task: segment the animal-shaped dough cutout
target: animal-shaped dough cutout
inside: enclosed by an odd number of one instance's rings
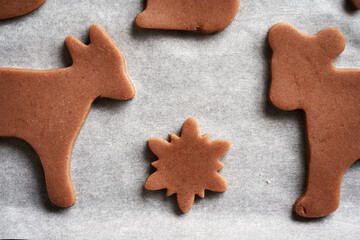
[[[0,0],[0,20],[12,18],[24,15],[29,13],[35,10],[41,6],[46,0]]]
[[[73,61],[72,67],[50,70],[34,70],[10,68],[0,68],[0,137],[15,137],[25,140],[34,148],[40,159],[44,170],[47,189],[50,200],[57,206],[66,207],[73,205],[76,200],[75,193],[70,174],[70,160],[74,143],[85,121],[94,100],[99,97],[103,97],[121,100],[127,100],[133,98],[135,94],[135,89],[125,69],[125,61],[123,55],[106,32],[96,25],[92,25],[89,30],[90,38],[90,44],[86,45],[73,37],[68,36],[65,41]]]
[[[218,192],[223,192],[227,190],[227,184],[223,177],[217,172],[225,166],[219,160],[228,150],[231,144],[229,141],[221,140],[209,141],[209,134],[200,136],[198,124],[194,118],[187,119],[182,128],[181,136],[179,137],[174,134],[170,134],[171,138],[170,142],[160,138],[153,138],[149,139],[148,143],[151,150],[159,159],[151,164],[158,170],[150,176],[145,183],[145,189],[152,190],[167,189],[167,196],[177,193],[177,201],[182,212],[186,213],[192,206],[196,194],[202,198],[205,194],[204,190],[208,190]]]
[[[360,0],[352,0],[352,2],[357,9],[360,9]]]
[[[195,31],[208,34],[220,31],[227,27],[237,14],[241,0],[147,0],[147,5],[145,10],[137,16],[135,21],[138,26],[142,28],[157,29],[182,30],[191,31]]]
[[[334,59],[345,49],[345,39],[341,32],[334,28],[328,28],[321,31],[316,35],[306,35],[286,23],[279,23],[271,28],[268,35],[268,39],[273,52],[271,63],[271,74],[272,78],[269,96],[272,103],[278,108],[289,111],[297,109],[301,109],[305,112],[307,133],[308,151],[308,160],[307,185],[304,192],[294,205],[294,210],[298,215],[309,218],[323,217],[332,213],[338,208],[340,199],[340,190],[343,173],[360,157],[360,77],[360,69],[338,69],[333,66]]]

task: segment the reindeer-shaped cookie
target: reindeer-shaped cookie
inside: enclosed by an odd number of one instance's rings
[[[307,185],[303,194],[294,205],[295,212],[299,215],[310,218],[320,217],[328,215],[335,211],[339,206],[341,181],[344,173],[360,156],[360,69],[338,69],[333,66],[334,59],[345,49],[345,40],[341,32],[333,28],[324,29],[316,35],[306,35],[286,23],[279,23],[271,28],[268,35],[268,39],[273,52],[271,64],[272,78],[269,97],[272,103],[279,108],[288,111],[298,109],[304,110],[306,117],[307,138],[308,146],[308,172]]]
[[[147,0],[147,5],[145,10],[137,16],[135,21],[138,26],[142,28],[157,29],[162,29],[181,30],[202,32],[207,34],[217,32],[222,30],[228,26],[237,14],[241,0]]]
[[[121,100],[125,100],[133,98],[135,94],[135,88],[126,72],[124,57],[110,37],[98,25],[92,25],[89,30],[90,36],[90,45],[85,45],[70,35],[66,39],[66,44],[73,60],[72,66],[66,68],[50,70],[33,70],[9,68],[0,68],[0,137],[15,137],[27,141],[36,151],[41,161],[45,174],[46,184],[49,197],[54,204],[61,207],[70,207],[76,200],[75,193],[70,174],[70,160],[74,143],[87,116],[93,101],[99,97],[104,97]]]
[[[0,0],[0,20],[17,17],[20,16],[27,14],[35,10],[41,6],[47,0]]]

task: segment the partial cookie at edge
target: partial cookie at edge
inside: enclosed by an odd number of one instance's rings
[[[135,21],[137,25],[142,28],[172,30],[179,30],[199,32],[207,34],[218,32],[222,30],[228,26],[237,14],[240,4],[240,0],[147,0],[147,5],[145,10],[137,16]]]
[[[9,19],[9,18],[13,18],[25,15],[35,10],[45,3],[46,0],[0,0],[0,7],[1,5],[0,12],[0,20]]]

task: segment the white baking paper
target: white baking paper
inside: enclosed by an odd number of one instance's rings
[[[360,68],[360,14],[346,0],[242,0],[238,15],[224,31],[211,35],[174,31],[146,30],[135,27],[134,19],[145,7],[144,0],[48,0],[41,8],[25,16],[0,22],[0,67],[14,67],[44,69],[66,67],[72,62],[64,43],[67,34],[88,42],[88,29],[91,24],[98,24],[106,30],[122,51],[126,59],[128,72],[136,87],[137,93],[134,99],[126,102],[103,99],[96,100],[74,147],[71,167],[72,177],[78,199],[75,205],[67,209],[60,209],[51,204],[47,196],[42,167],[36,153],[28,144],[21,140],[0,138],[0,238],[63,239],[324,239],[360,239],[360,163],[355,163],[344,175],[339,209],[330,216],[315,220],[302,219],[293,215],[292,206],[303,190],[306,177],[306,152],[303,115],[300,111],[286,112],[276,109],[267,101],[269,82],[269,62],[271,54],[266,38],[269,28],[279,22],[288,22],[305,33],[314,34],[327,27],[335,27],[343,32],[347,43],[346,50],[334,62],[337,67]],[[147,146],[147,140],[151,137],[168,138],[168,133],[173,132],[178,134],[184,121],[191,116],[197,119],[202,134],[210,133],[211,140],[226,139],[232,142],[230,150],[221,160],[226,166],[221,172],[230,187],[225,193],[206,192],[205,199],[197,198],[188,214],[180,213],[174,196],[167,198],[164,191],[148,191],[143,188],[144,181],[154,170],[149,164],[156,159]]]

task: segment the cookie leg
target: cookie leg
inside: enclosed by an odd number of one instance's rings
[[[75,203],[76,199],[75,193],[75,189],[72,183],[70,169],[70,163],[71,153],[68,149],[60,148],[56,149],[53,147],[51,148],[56,150],[47,152],[44,154],[39,153],[39,156],[42,163],[45,175],[46,185],[49,197],[52,202],[56,205],[60,207],[69,207]]]
[[[304,193],[297,201],[294,206],[294,211],[300,216],[308,218],[314,218],[326,216],[332,213],[338,208],[340,200],[340,192],[342,177],[343,175],[342,166],[336,166],[336,161],[332,161],[331,155],[326,158],[318,156],[312,154],[312,158],[309,163],[307,186]]]

